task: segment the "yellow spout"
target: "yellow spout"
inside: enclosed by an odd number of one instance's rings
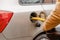
[[[45,19],[38,17],[32,17],[32,21],[33,20],[45,21]]]

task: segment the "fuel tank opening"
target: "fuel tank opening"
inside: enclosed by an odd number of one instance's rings
[[[38,20],[32,20],[32,17],[37,17],[37,13],[36,12],[32,12],[30,15],[30,20],[33,24],[34,23]]]

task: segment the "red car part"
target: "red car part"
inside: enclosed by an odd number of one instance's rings
[[[12,15],[13,17],[13,12],[8,11],[0,10],[0,33],[5,29],[11,19]]]

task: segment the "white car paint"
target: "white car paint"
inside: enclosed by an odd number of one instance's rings
[[[18,0],[1,0],[0,3],[1,7],[0,5],[0,10],[5,10],[12,11],[16,13],[17,12],[26,12],[35,11],[39,11],[43,10],[41,6],[42,5],[33,5],[27,6],[23,6],[19,4]],[[55,6],[55,4],[49,4],[51,5],[46,4],[48,5],[43,5],[44,9],[47,10],[52,10]]]
[[[30,22],[29,16],[30,17],[31,12],[36,11],[34,12],[41,13],[39,12],[44,10],[42,9],[41,5],[33,5],[27,6],[23,6],[18,3],[18,0],[1,0],[0,3],[0,10],[5,10],[14,12],[13,16],[10,21],[6,28],[5,29],[2,33],[3,33],[7,40],[26,40],[26,39],[23,38],[27,38],[27,40],[29,40],[33,39],[32,38],[32,36],[34,33],[33,32],[38,29],[35,28],[37,27],[33,27],[35,26]],[[52,10],[55,6],[55,4],[51,4],[49,5],[43,5],[43,8],[46,10]],[[28,37],[31,38],[31,39],[28,39]],[[49,12],[46,13],[49,14]]]

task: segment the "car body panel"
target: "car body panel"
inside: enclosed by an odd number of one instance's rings
[[[8,38],[13,38],[26,36],[32,36],[34,31],[37,31],[37,29],[30,20],[30,16],[31,12],[23,12],[19,13],[15,13],[11,19],[9,23],[3,32],[4,35]],[[40,13],[40,11],[39,11],[35,13]],[[48,14],[50,12],[49,10]]]

